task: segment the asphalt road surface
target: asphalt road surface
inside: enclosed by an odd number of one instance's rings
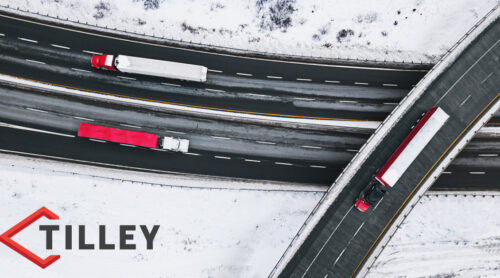
[[[450,68],[433,82],[425,93],[402,118],[382,141],[339,195],[285,268],[280,277],[320,277],[325,278],[354,276],[381,237],[427,175],[433,168],[447,153],[475,121],[499,98],[500,78],[498,74],[500,70],[500,22],[498,18],[490,27],[463,52]],[[408,134],[412,126],[423,112],[434,106],[439,106],[450,115],[449,119],[394,186],[375,207],[363,213],[354,208],[353,203],[360,193],[369,182],[376,169],[381,167]],[[460,171],[460,175],[466,175],[463,168],[451,166],[448,172]],[[473,174],[474,178],[483,174]]]

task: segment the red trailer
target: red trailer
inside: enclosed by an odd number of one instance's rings
[[[158,143],[158,135],[151,134],[149,133],[132,131],[102,126],[85,123],[80,123],[78,134],[79,137],[83,137],[102,140],[119,143],[138,146],[150,148],[156,148]]]

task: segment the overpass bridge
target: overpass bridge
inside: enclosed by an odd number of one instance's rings
[[[424,191],[429,187],[478,130],[493,114],[499,108],[500,88],[500,30],[499,9],[495,8],[461,40],[415,88],[399,105],[376,131],[335,182],[311,214],[269,277],[319,277],[323,278],[355,276],[360,273],[364,274],[368,268],[367,260],[373,261],[372,253],[388,241],[392,225],[396,225],[411,209]],[[354,201],[369,182],[376,170],[382,166],[408,134],[412,126],[422,113],[435,106],[439,106],[451,116],[445,124],[394,186],[384,197],[375,208],[363,213],[354,208]]]

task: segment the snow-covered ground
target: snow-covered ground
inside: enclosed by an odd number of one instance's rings
[[[107,170],[94,167],[0,154],[0,234],[44,205],[60,216],[59,220],[41,219],[13,238],[44,258],[51,254],[61,254],[61,259],[43,270],[0,243],[0,277],[226,277],[266,277],[322,194],[322,192],[292,192],[281,190],[215,189],[213,185],[207,188],[199,188],[198,179],[193,187],[187,187],[185,177],[181,183],[166,178],[161,182],[161,175],[115,170]],[[474,276],[494,277],[500,273],[500,217],[496,208],[500,207],[500,193],[495,196],[425,196],[411,213],[372,269],[368,277],[470,277]],[[152,250],[147,250],[140,229],[134,232],[137,250],[77,250],[77,225],[86,225],[86,242],[98,245],[98,225],[106,225],[107,243],[118,243],[118,225],[161,225]],[[55,224],[61,226],[61,230],[54,233],[54,250],[45,250],[45,234],[37,229],[39,224]],[[63,225],[73,225],[73,250],[64,250]],[[220,181],[222,188],[228,186]]]
[[[500,203],[500,194],[487,196],[477,195],[477,197],[460,195],[425,195],[416,206],[389,243],[368,274],[366,278],[409,277],[500,277],[500,214],[498,210]]]
[[[13,238],[44,258],[51,254],[61,254],[61,259],[43,270],[0,243],[0,277],[176,277],[266,277],[323,192],[303,192],[208,189],[181,187],[171,187],[167,179],[162,184],[140,183],[133,174],[121,171],[117,178],[137,180],[133,182],[99,177],[99,169],[94,177],[69,173],[79,170],[77,165],[55,162],[46,162],[0,155],[0,234],[43,206],[58,214],[61,220],[53,221],[43,218]],[[152,250],[146,250],[145,241],[139,229],[134,233],[138,250],[64,250],[63,225],[73,225],[73,245],[75,249],[78,244],[76,237],[77,225],[86,225],[86,242],[97,244],[99,225],[107,225],[107,242],[118,244],[118,225],[161,225]],[[54,250],[45,250],[45,233],[38,231],[38,224],[55,224],[61,226],[61,231],[54,233]],[[57,168],[57,172],[52,172],[51,167]]]
[[[423,0],[396,1],[390,0],[367,1],[359,0],[317,0],[311,1],[301,0],[215,0],[205,1],[197,0],[91,0],[83,1],[73,0],[0,0],[0,5],[13,7],[55,17],[64,18],[141,34],[146,33],[165,38],[209,45],[255,51],[317,57],[387,61],[408,61],[428,63],[436,62],[469,28],[495,6],[499,4],[499,0],[443,0],[439,1]]]

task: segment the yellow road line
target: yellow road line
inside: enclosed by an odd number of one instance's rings
[[[416,190],[427,177],[434,168],[442,158],[450,149],[462,135],[477,119],[478,117],[482,115],[487,108],[500,96],[499,92],[482,110],[465,128],[454,140],[447,148],[443,154],[438,158],[432,166],[414,188],[406,198],[403,203],[392,217],[365,254],[356,268],[350,276],[352,278],[359,268],[380,238],[385,232],[387,228],[391,225],[395,218],[399,213]]]
[[[137,100],[160,103],[165,104],[181,106],[193,108],[236,113],[257,115],[287,118],[309,119],[324,120],[350,121],[373,122],[377,122],[377,121],[335,118],[304,116],[281,114],[258,112],[230,109],[218,108],[202,106],[185,104],[165,101],[142,98],[123,95],[118,94],[75,87],[54,83],[37,80],[23,77],[9,75],[9,76],[20,79],[55,86],[94,93],[123,98],[133,99]]]

